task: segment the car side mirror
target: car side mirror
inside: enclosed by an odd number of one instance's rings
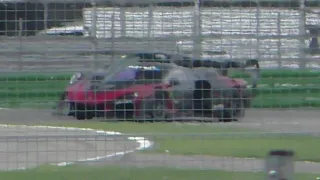
[[[169,83],[170,83],[171,86],[175,86],[180,84],[178,80],[176,79],[171,79]]]

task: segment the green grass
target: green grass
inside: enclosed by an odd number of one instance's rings
[[[320,93],[314,92],[289,93],[275,94],[271,90],[269,93],[261,94],[254,98],[252,104],[252,108],[289,108],[310,107],[320,107]],[[59,98],[58,94],[55,96],[39,96],[35,97],[31,96],[32,97],[17,96],[3,97],[0,103],[0,107],[15,108],[26,108],[24,107],[33,108],[52,108],[55,104]]]
[[[45,82],[8,82],[4,83],[0,88],[0,98],[18,97],[23,98],[27,97],[31,98],[42,97],[54,97],[60,95],[64,91],[66,86],[67,86],[67,82],[53,81],[47,81]],[[300,93],[309,92],[320,93],[320,81],[316,80],[301,81],[292,79],[290,81],[282,80],[280,81],[262,80],[260,86],[256,90],[258,94],[270,94],[270,93],[274,94],[295,93]]]
[[[266,154],[272,149],[289,149],[295,151],[296,155],[296,160],[305,161],[320,162],[320,157],[319,153],[320,147],[320,137],[287,136],[264,136],[262,137],[256,134],[256,138],[254,134],[250,135],[228,135],[227,133],[223,135],[208,135],[188,137],[182,137],[184,136],[177,137],[173,136],[169,138],[163,137],[159,137],[155,138],[156,145],[154,149],[146,150],[147,153],[163,153],[167,151],[171,154],[196,155],[206,155],[223,157],[226,156],[242,158],[265,158]]]
[[[143,151],[145,153],[165,153],[167,149],[172,154],[195,155],[227,156],[245,158],[245,157],[264,158],[271,149],[290,149],[296,151],[296,159],[309,161],[320,162],[320,156],[318,152],[320,151],[320,137],[313,137],[305,135],[299,135],[269,134],[261,133],[256,130],[247,128],[237,128],[229,126],[223,126],[215,124],[209,125],[204,124],[194,125],[181,124],[163,123],[108,123],[94,122],[79,122],[67,123],[63,122],[55,123],[46,123],[46,125],[61,126],[68,126],[84,128],[100,129],[116,131],[129,134],[137,134],[137,136],[145,136],[156,143],[151,149]]]
[[[256,89],[257,97],[253,102],[253,108],[277,108],[300,107],[320,107],[320,102],[319,98],[320,90],[320,71],[302,70],[263,70],[261,80],[259,83],[259,88]],[[25,74],[0,74],[0,81],[2,81],[2,85],[0,88],[0,97],[2,100],[0,106],[5,107],[37,107],[45,108],[52,107],[57,99],[68,83],[68,79],[72,73],[48,74],[39,74],[31,73]],[[248,77],[240,73],[233,73],[234,77],[244,77],[249,81]]]
[[[264,78],[271,78],[269,77],[278,78],[286,78],[290,77],[301,78],[309,78],[314,77],[312,78],[319,77],[320,77],[320,73],[319,69],[312,70],[310,69],[306,70],[292,69],[262,69],[261,72],[261,77]],[[242,72],[234,71],[230,70],[229,72],[230,76],[235,77],[249,77],[249,75],[241,73]]]
[[[25,108],[44,109],[49,109],[53,108],[56,104],[58,99],[58,95],[57,97],[48,97],[30,98],[19,98],[21,97],[3,98],[0,102],[0,107],[3,108]]]
[[[23,89],[19,89],[19,91],[11,90],[7,90],[4,92],[0,92],[0,98],[4,100],[25,99],[35,100],[48,98],[49,99],[55,99],[59,97],[63,91],[63,89],[56,90],[50,89],[41,89],[29,91],[23,91]],[[265,87],[263,88],[255,89],[256,94],[259,95],[267,95],[271,94],[275,96],[281,96],[289,94],[294,94],[306,96],[303,94],[319,94],[320,92],[320,87],[318,88],[306,88],[302,87],[292,88],[269,88]]]
[[[90,180],[88,179],[97,180],[106,180],[104,179],[113,180],[195,180],[193,179],[202,180],[207,180],[211,179],[218,180],[255,180],[262,179],[266,176],[262,173],[236,172],[220,171],[216,170],[205,170],[183,169],[174,168],[154,167],[137,168],[133,167],[122,167],[102,166],[98,167],[88,166],[71,166],[67,167],[51,167],[39,168],[32,170],[23,171],[15,172],[0,172],[0,178],[6,180],[19,180],[23,179],[32,180]],[[296,180],[312,180],[317,178],[320,174],[298,174],[294,175]]]
[[[59,73],[55,72],[49,73],[37,73],[29,72],[15,73],[11,73],[5,72],[7,73],[0,73],[0,81],[36,81],[57,80],[69,80],[70,76],[75,72],[63,72]],[[264,69],[262,70],[261,71],[261,77],[264,78],[271,78],[269,77],[278,78],[286,78],[290,77],[299,78],[313,78],[320,77],[320,71],[318,70],[308,70],[286,69],[278,69],[274,70],[270,69]],[[242,73],[236,72],[232,72],[232,69],[229,74],[233,77],[245,77],[243,78],[250,77],[247,75]]]
[[[55,96],[62,91],[68,84],[69,76],[63,75],[56,75],[51,77],[51,75],[43,76],[32,75],[28,76],[14,76],[0,76],[0,81],[2,81],[2,85],[0,88],[0,97],[36,97]],[[261,79],[259,83],[260,84],[259,93],[277,93],[300,92],[310,91],[315,92],[320,92],[320,77],[320,72],[315,73],[319,76],[313,77],[314,73],[308,73],[303,76],[294,76],[294,75],[286,77],[278,76],[277,73],[269,75],[268,70]],[[290,71],[283,74],[290,75]],[[247,77],[246,80],[251,81]],[[240,77],[239,75],[234,77]]]
[[[32,80],[28,81],[6,81],[2,82],[2,86],[0,88],[0,93],[11,92],[19,93],[24,92],[48,92],[50,93],[58,91],[62,91],[68,84],[68,80],[53,80],[41,81]],[[309,89],[314,88],[320,88],[320,77],[319,79],[311,78],[297,78],[292,77],[288,78],[262,78],[259,82],[260,87],[263,88],[297,88],[297,87]],[[250,83],[250,79],[245,79],[248,80]]]
[[[270,94],[261,94],[256,97],[255,98],[252,103],[252,107],[257,108],[290,108],[309,107],[320,107],[320,93],[310,93],[306,92],[302,93],[293,93],[273,94],[271,91]]]

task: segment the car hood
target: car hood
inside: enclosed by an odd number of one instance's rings
[[[67,97],[67,99],[72,100],[77,100],[82,101],[88,99],[92,99],[94,95],[95,96],[101,94],[102,91],[100,91],[98,90],[101,85],[101,83],[97,82],[98,83],[92,82],[91,82],[88,80],[82,80],[70,86],[66,89]],[[110,84],[106,85],[103,85],[103,94],[110,94],[110,97],[112,97],[111,92],[112,94],[115,90],[115,85]],[[96,99],[96,98],[97,97],[93,98]]]
[[[100,88],[102,85],[100,81],[93,81],[85,79],[79,81],[78,82],[67,87],[66,91],[69,92],[78,91],[82,91],[97,90],[99,86]],[[116,86],[112,84],[103,84],[103,87],[107,89],[112,89]]]
[[[83,80],[67,88],[66,92],[67,98],[69,101],[80,102],[93,103],[97,103],[109,101],[112,101],[121,97],[132,94],[137,93],[141,96],[147,96],[151,95],[155,86],[164,86],[164,84],[160,84],[138,85],[133,85],[122,88],[116,87],[117,86],[111,84],[105,85],[101,88],[102,90],[97,89],[93,88],[93,83],[90,82],[86,80]]]

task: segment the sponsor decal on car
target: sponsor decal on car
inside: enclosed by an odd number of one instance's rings
[[[224,109],[224,105],[222,104],[214,104],[212,107],[213,110],[223,110]]]
[[[160,70],[158,67],[154,66],[141,66],[135,65],[137,66],[127,66],[130,68],[137,69],[152,70]]]
[[[131,100],[117,100],[116,102],[115,100],[115,105],[124,104],[133,103],[133,101]]]

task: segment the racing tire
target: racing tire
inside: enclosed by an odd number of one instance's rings
[[[229,110],[223,110],[215,112],[214,116],[217,117],[219,122],[230,122],[235,121],[232,116],[232,115]]]
[[[153,122],[169,121],[168,120],[168,115],[166,111],[167,109],[167,101],[169,97],[168,93],[160,91],[157,91],[154,96],[155,98],[154,102],[152,104],[152,109],[150,113],[152,123]]]
[[[68,111],[67,116],[75,116],[75,111],[76,113],[75,107],[75,103],[71,103],[70,102]]]
[[[118,120],[119,121],[127,121],[133,119],[135,111],[135,108],[133,104],[123,104],[125,105],[117,106],[115,109],[115,116]]]
[[[243,116],[244,115],[240,115],[245,113],[245,111],[243,110],[233,110],[232,108],[229,110],[225,110],[221,112],[221,115],[219,119],[220,122],[230,122],[239,121],[239,118]]]
[[[77,120],[89,120],[93,118],[93,114],[92,112],[82,111],[75,111],[75,116]]]
[[[52,115],[56,115],[54,116],[58,115],[60,116],[65,115],[63,112],[63,110],[65,106],[66,105],[65,100],[66,93],[65,92],[61,94],[58,101],[54,107],[53,108],[54,112],[53,110]]]
[[[231,104],[229,108],[225,110],[219,112],[217,116],[218,116],[219,120],[219,122],[228,122],[239,121],[239,118],[243,118],[245,115],[245,111],[244,100],[238,96],[233,97],[235,98],[228,104]]]

